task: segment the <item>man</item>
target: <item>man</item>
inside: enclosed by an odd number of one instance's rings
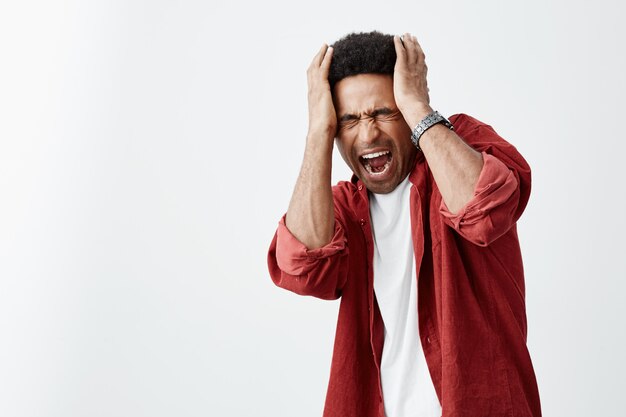
[[[490,127],[464,114],[445,119],[430,107],[424,55],[415,37],[407,33],[401,37],[373,32],[347,35],[331,47],[323,46],[308,68],[309,129],[301,171],[286,215],[281,220],[268,254],[269,273],[277,285],[299,294],[341,300],[332,364],[324,415],[345,417],[464,416],[541,416],[537,383],[526,344],[526,325],[523,269],[515,223],[525,208],[530,192],[530,169],[522,156]],[[352,180],[330,187],[333,140],[353,174]]]

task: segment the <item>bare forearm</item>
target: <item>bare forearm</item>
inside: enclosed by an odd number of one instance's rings
[[[333,236],[334,228],[334,210],[331,181],[333,138],[336,131],[337,121],[328,79],[328,75],[332,54],[332,48],[324,44],[314,58],[307,71],[309,116],[309,128],[302,166],[289,206],[286,217],[286,226],[295,237],[309,249],[319,248],[330,242]]]
[[[296,183],[286,216],[286,224],[291,233],[301,242],[310,249],[322,247],[331,241],[334,230],[334,211],[331,182],[332,158],[332,137],[323,138],[324,134],[309,134],[306,145],[304,158],[299,176]]]
[[[470,147],[453,131],[440,124],[429,128],[422,136],[419,143],[446,205],[451,213],[456,213],[473,197],[475,186],[478,180],[483,164],[482,155]],[[409,121],[411,128],[415,125],[432,110],[429,106],[422,106],[421,109],[413,111]]]
[[[429,129],[421,136],[419,144],[422,150],[446,205],[452,213],[456,213],[471,199],[483,165],[482,155],[474,150],[452,131],[442,125],[435,125]],[[424,54],[416,38],[408,33],[401,38],[395,35],[394,40],[397,56],[396,66],[394,72],[394,92],[397,104],[409,126],[413,128],[425,117],[432,112],[429,96],[426,77],[427,70]]]

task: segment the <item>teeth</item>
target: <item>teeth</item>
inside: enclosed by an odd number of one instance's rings
[[[361,158],[368,159],[369,159],[381,156],[389,153],[389,151],[380,151],[382,152],[377,152],[361,156],[363,157]]]
[[[379,172],[374,172],[371,167],[369,163],[363,164],[365,165],[366,169],[370,175],[375,176],[380,175],[386,172],[390,165],[390,161],[387,161],[384,166],[382,170]]]

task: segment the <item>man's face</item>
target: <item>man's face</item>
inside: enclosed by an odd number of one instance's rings
[[[337,114],[338,126],[336,144],[344,160],[354,173],[371,192],[382,194],[391,192],[409,173],[414,166],[417,150],[410,139],[411,130],[396,105],[393,92],[393,80],[390,75],[374,74],[361,74],[345,78],[335,84],[333,92],[334,103]]]

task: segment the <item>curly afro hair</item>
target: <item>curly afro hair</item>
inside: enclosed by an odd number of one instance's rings
[[[396,57],[393,35],[389,35],[376,31],[371,32],[351,33],[336,41],[332,46],[334,50],[328,77],[331,88],[339,81],[344,78],[354,75],[372,73],[393,75]]]

